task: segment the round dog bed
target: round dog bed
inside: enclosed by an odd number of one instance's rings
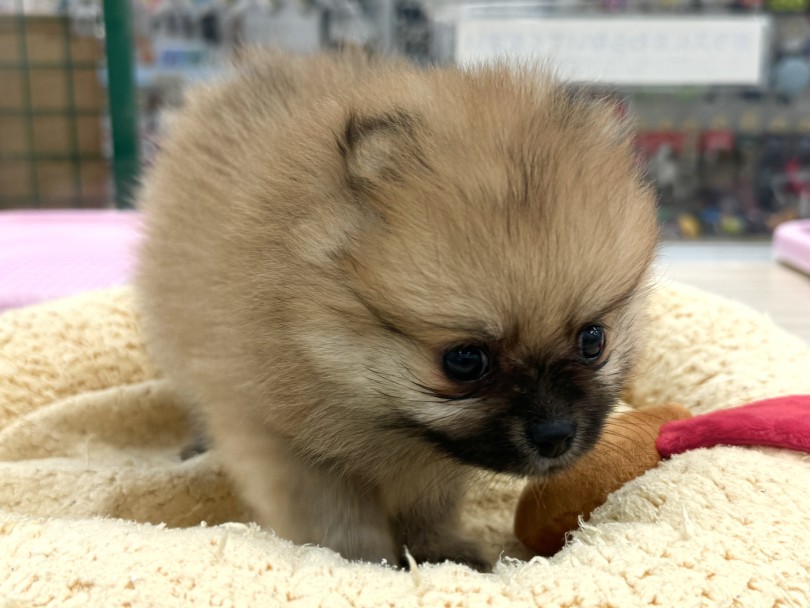
[[[469,494],[464,523],[498,561],[493,573],[482,574],[452,563],[421,566],[407,573],[376,564],[350,563],[327,549],[293,545],[249,523],[250,516],[234,496],[212,453],[184,462],[177,457],[189,434],[189,420],[144,354],[127,287],[0,314],[0,596],[3,606],[55,605],[72,606],[485,606],[810,606],[810,463],[805,455],[776,449],[728,447],[696,450],[672,458],[613,493],[571,537],[566,547],[551,559],[528,558],[511,535],[512,517],[522,481],[488,476]],[[749,309],[682,285],[660,285],[653,294],[646,350],[627,401],[634,406],[678,401],[699,414],[779,395],[810,393],[810,347]]]

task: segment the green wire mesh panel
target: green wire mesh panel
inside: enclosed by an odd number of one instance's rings
[[[134,180],[137,169],[137,146],[134,140],[134,89],[124,87],[124,94],[131,97],[121,102],[121,79],[132,78],[131,65],[124,74],[116,74],[119,107],[131,108],[125,115],[125,129],[131,141],[121,149],[124,159],[124,174],[117,159],[113,157],[112,169],[104,151],[108,121],[107,93],[99,78],[99,70],[105,64],[102,41],[93,36],[78,36],[67,15],[38,16],[24,14],[21,0],[17,0],[14,14],[0,16],[0,209],[21,208],[73,208],[88,207],[125,206],[129,199],[128,187]],[[131,57],[131,47],[117,57]],[[113,132],[113,150],[118,153],[117,139]],[[132,43],[129,39],[123,39],[124,46]],[[109,4],[129,4],[121,1]],[[123,121],[118,117],[119,129]]]

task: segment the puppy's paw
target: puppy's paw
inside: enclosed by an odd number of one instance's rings
[[[180,453],[181,460],[185,461],[207,452],[210,448],[210,443],[207,437],[206,437],[201,434],[196,434],[192,439],[190,443],[184,447]]]
[[[327,531],[321,544],[338,552],[343,557],[351,561],[363,561],[378,564],[385,564],[397,566],[398,562],[394,542],[390,532],[385,528],[375,526],[365,522],[350,528],[344,528],[334,527]]]

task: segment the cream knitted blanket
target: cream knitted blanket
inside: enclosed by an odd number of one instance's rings
[[[450,562],[405,572],[370,564],[349,563],[324,548],[295,546],[249,523],[249,515],[234,497],[212,453],[184,462],[177,456],[189,433],[189,422],[144,354],[127,287],[0,314],[0,608],[39,606],[419,606],[810,606],[810,458],[788,451],[726,447],[694,451],[673,458],[614,493],[571,538],[567,547],[551,559],[518,560],[506,555],[521,555],[511,535],[512,514],[521,485],[499,478],[470,495],[465,523],[500,561],[492,574],[480,574]],[[773,396],[810,392],[810,348],[749,309],[683,286],[663,285],[654,293],[649,345],[629,400],[634,405],[677,401],[700,413]]]

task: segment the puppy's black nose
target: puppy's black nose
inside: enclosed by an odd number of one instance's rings
[[[539,455],[546,458],[556,458],[567,452],[571,448],[576,431],[576,424],[570,421],[555,421],[557,422],[535,423],[530,423],[528,427],[528,435]]]

